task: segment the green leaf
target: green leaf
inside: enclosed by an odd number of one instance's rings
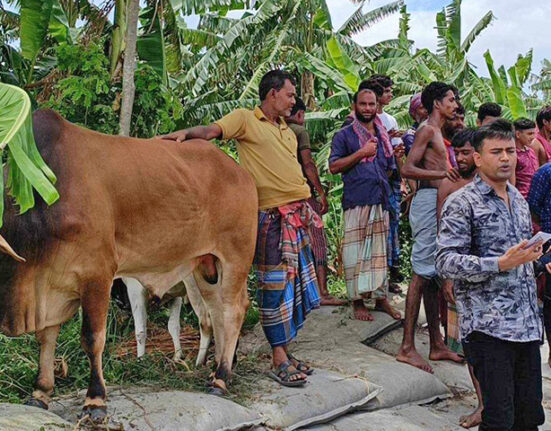
[[[326,10],[325,10],[321,8],[316,11],[316,12],[313,19],[314,23],[314,25],[320,28],[330,31],[332,31],[330,14],[328,14]]]
[[[335,65],[343,75],[345,81],[348,86],[353,92],[357,91],[359,85],[361,81],[359,74],[359,70],[358,65],[353,62],[344,51],[336,39],[333,36],[327,43],[327,49],[331,59]]]
[[[0,149],[8,149],[8,166],[9,172],[7,185],[20,208],[21,214],[34,206],[33,187],[50,206],[60,197],[53,184],[56,179],[54,174],[47,166],[37,150],[34,140],[30,108],[31,104],[28,95],[21,89],[17,87],[0,83]],[[0,225],[3,216],[0,212]],[[0,192],[4,192],[3,187]]]
[[[489,26],[490,23],[494,20],[494,16],[492,11],[488,11],[484,17],[479,20],[477,24],[473,27],[463,42],[460,48],[462,52],[466,54],[469,50],[472,44],[480,33]]]
[[[505,104],[506,90],[506,85],[500,76],[496,71],[494,67],[494,62],[489,50],[484,53],[484,56],[491,79],[496,100],[497,103],[501,104]]]
[[[66,14],[60,4],[59,0],[53,0],[52,10],[49,25],[49,32],[54,39],[59,43],[71,43],[72,41],[71,35],[69,29],[69,25]]]
[[[348,35],[348,36],[356,34],[366,29],[377,22],[391,14],[397,12],[404,4],[404,0],[399,0],[387,4],[380,7],[364,13],[362,10],[364,4],[363,0],[356,10],[337,31],[337,33]]]
[[[531,48],[525,56],[519,55],[517,61],[514,66],[516,71],[516,74],[518,79],[519,87],[522,87],[528,78],[531,70],[532,60],[533,55],[533,51]]]
[[[521,89],[517,87],[510,87],[507,91],[507,95],[509,106],[513,119],[517,119],[521,117],[527,117],[527,112],[526,107],[523,100]]]
[[[139,36],[137,40],[137,50],[139,58],[153,68],[162,79],[165,86],[167,83],[166,60],[166,55],[165,46],[160,14],[153,8],[147,8],[141,12],[142,28],[146,33]]]
[[[21,28],[20,32],[21,38],[21,47],[23,57],[33,62],[42,46],[47,33],[53,6],[53,0],[21,0]]]

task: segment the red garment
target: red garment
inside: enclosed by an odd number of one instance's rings
[[[446,147],[446,154],[448,169],[450,169],[457,166],[456,165],[455,154],[453,148],[452,143],[448,140],[444,138],[443,140]]]
[[[533,176],[539,167],[539,162],[535,153],[530,147],[525,147],[522,151],[517,147],[517,162],[515,174],[516,176],[516,187],[525,199],[527,198],[530,188]]]
[[[547,162],[551,161],[551,143],[542,135],[540,131],[536,134],[536,139],[541,143],[545,150],[547,154]]]

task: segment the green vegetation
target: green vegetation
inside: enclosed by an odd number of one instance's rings
[[[148,0],[142,3],[137,45],[138,66],[135,77],[136,89],[130,135],[148,138],[180,128],[212,122],[238,106],[251,107],[257,102],[256,89],[261,75],[271,68],[284,67],[298,77],[298,91],[310,109],[307,120],[323,185],[329,192],[330,211],[324,217],[329,243],[330,291],[341,297],[345,292],[340,254],[343,228],[341,177],[328,172],[327,163],[331,139],[350,109],[350,96],[360,81],[373,73],[385,73],[395,80],[395,97],[388,110],[404,129],[412,123],[407,110],[410,97],[435,79],[454,83],[458,88],[467,112],[467,122],[474,125],[476,109],[481,102],[493,101],[502,105],[507,119],[524,115],[533,118],[542,105],[551,102],[551,62],[545,59],[539,74],[532,73],[532,51],[518,57],[518,61],[509,67],[495,65],[490,52],[484,54],[490,79],[479,75],[466,58],[473,43],[495,18],[489,10],[466,35],[461,34],[461,0],[454,0],[435,17],[438,41],[436,53],[427,49],[415,50],[408,34],[410,17],[402,0],[391,2],[377,9],[365,11],[364,1],[355,1],[359,6],[340,28],[335,29],[325,0]],[[127,28],[125,11],[130,0],[8,0],[0,3],[0,81],[26,90],[34,108],[51,107],[71,121],[105,133],[118,134],[122,87],[122,68]],[[110,313],[104,367],[107,384],[151,384],[164,387],[202,390],[209,370],[193,370],[191,359],[184,365],[174,364],[167,355],[150,354],[147,361],[137,361],[133,355],[116,356],[117,345],[133,337],[132,324],[126,315],[114,308]],[[38,347],[32,336],[9,339],[0,335],[0,400],[16,402],[29,395],[37,369]],[[67,393],[87,386],[89,369],[80,347],[80,322],[78,316],[63,326],[56,354],[68,364],[69,376],[57,380],[57,393]],[[369,46],[361,46],[351,37],[394,12],[401,15],[395,38]],[[29,180],[36,189],[35,181],[17,175],[9,155],[7,164],[12,178],[9,190],[18,200],[22,211],[32,208]],[[402,220],[402,271],[409,276],[411,240],[407,220]],[[238,367],[235,383],[246,385],[259,361],[243,359]],[[248,287],[252,303],[244,325],[250,329],[259,319],[255,303],[255,281],[251,274]],[[35,163],[47,178],[44,198],[53,203],[55,195],[51,188],[54,179],[36,158]],[[0,93],[0,143],[11,145],[3,132],[9,128]],[[188,28],[184,17],[191,14],[199,15],[198,28]],[[165,330],[167,316],[160,312],[151,320]],[[187,309],[181,317],[190,324],[197,324]],[[240,18],[228,17],[229,10],[243,10]],[[233,145],[223,149],[236,158]],[[23,172],[37,172],[27,166]],[[233,393],[243,392],[237,386]]]

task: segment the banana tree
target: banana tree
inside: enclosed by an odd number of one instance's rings
[[[503,107],[503,116],[512,120],[521,117],[528,117],[534,119],[542,102],[535,96],[530,96],[525,93],[524,88],[527,83],[530,76],[532,61],[532,49],[525,56],[519,54],[516,63],[507,70],[502,65],[496,70],[494,65],[494,61],[489,51],[485,52],[484,56],[490,77],[491,81],[491,87],[493,91],[493,99]]]
[[[54,186],[56,179],[55,175],[45,163],[36,147],[33,135],[30,100],[25,91],[17,87],[0,83],[0,151],[7,154],[3,171],[7,169],[7,183],[3,185],[4,177],[4,171],[0,177],[0,225],[1,227],[4,208],[4,188],[14,198],[22,214],[34,206],[35,200],[33,189],[51,206],[60,196]]]

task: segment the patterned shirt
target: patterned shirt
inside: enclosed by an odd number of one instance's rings
[[[544,165],[535,173],[527,200],[533,213],[539,217],[540,221],[541,229],[545,232],[551,233],[551,162]]]
[[[436,269],[442,277],[455,280],[454,288],[460,324],[460,335],[463,340],[473,331],[479,331],[496,338],[509,341],[524,342],[539,340],[542,334],[541,320],[538,311],[533,264],[523,265],[509,271],[499,271],[498,258],[511,247],[531,237],[532,226],[528,205],[516,188],[508,184],[507,188],[510,204],[510,209],[488,184],[476,175],[473,181],[449,196],[443,208],[437,243]]]

